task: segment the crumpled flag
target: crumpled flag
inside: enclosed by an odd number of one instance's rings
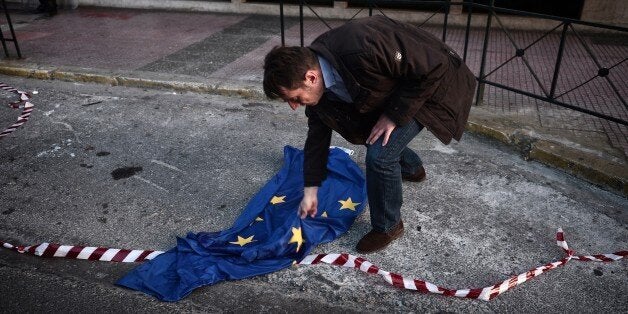
[[[163,301],[176,301],[182,299],[198,287],[213,284],[225,280],[236,280],[281,270],[304,258],[316,245],[332,241],[349,229],[355,219],[362,211],[367,202],[365,178],[360,168],[345,152],[337,148],[331,149],[328,161],[328,174],[318,191],[318,210],[315,217],[299,218],[298,207],[303,196],[303,152],[287,145],[284,149],[284,163],[281,170],[253,197],[231,228],[218,232],[189,233],[185,238],[177,238],[177,246],[151,260],[140,265],[115,284],[150,294]]]

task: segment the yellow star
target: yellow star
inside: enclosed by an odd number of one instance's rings
[[[273,196],[273,197],[270,202],[270,203],[274,205],[285,202],[285,197],[287,196]]]
[[[299,251],[301,246],[304,242],[302,235],[302,233],[301,228],[298,228],[292,227],[292,236],[289,242],[289,244],[292,243],[297,243],[297,247],[296,252],[298,252]]]
[[[237,237],[237,241],[233,242],[228,242],[232,244],[236,244],[242,246],[243,246],[254,241],[253,239],[254,235],[251,236],[247,238],[244,238],[238,235]]]
[[[343,201],[344,200],[339,200],[339,204],[340,202],[342,205],[340,209],[340,210],[344,209],[348,209],[354,211],[356,210],[355,206],[359,205],[361,203],[353,203],[350,197],[347,200]]]
[[[260,217],[256,217],[254,221],[249,224],[249,226],[252,226],[254,223],[264,221],[264,219]]]
[[[327,218],[328,216],[327,212],[325,210],[321,215],[321,217],[323,217]]]

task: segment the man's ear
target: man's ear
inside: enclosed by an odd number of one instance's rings
[[[318,82],[319,76],[317,72],[317,71],[310,69],[305,74],[305,81],[310,85],[314,85]]]

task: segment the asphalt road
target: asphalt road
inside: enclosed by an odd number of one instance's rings
[[[38,90],[32,101],[36,108],[27,124],[0,142],[0,239],[15,244],[34,244],[43,242],[123,248],[165,250],[175,245],[175,237],[189,232],[214,231],[228,228],[251,197],[281,167],[283,145],[302,147],[307,126],[302,109],[294,112],[284,104],[258,99],[246,99],[200,94],[0,77],[2,81],[23,90]],[[382,252],[364,256],[382,268],[450,288],[477,288],[491,285],[564,256],[555,243],[556,228],[563,227],[569,246],[580,254],[609,253],[627,249],[628,200],[535,162],[528,162],[509,149],[487,139],[465,133],[462,141],[445,147],[425,131],[410,144],[424,159],[429,179],[422,183],[404,184],[405,203],[402,214],[406,228],[405,236]],[[0,249],[0,312],[296,312],[605,312],[628,312],[628,269],[625,261],[606,264],[573,262],[523,284],[489,302],[415,293],[392,288],[379,278],[356,271],[323,265],[294,267],[268,275],[201,288],[179,303],[165,303],[112,284],[134,265],[57,259],[45,259]],[[343,238],[317,248],[315,253],[355,252],[354,247],[359,238],[370,229],[366,211]],[[362,168],[365,150],[334,136],[333,144],[356,150],[354,157]],[[19,112],[0,106],[0,129],[13,123]],[[5,102],[13,96],[5,93],[2,98]]]

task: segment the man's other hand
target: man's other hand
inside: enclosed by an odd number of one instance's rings
[[[367,144],[371,145],[375,143],[380,137],[380,136],[384,135],[382,146],[385,146],[388,142],[390,135],[397,125],[384,114],[382,114],[373,128],[366,142]]]
[[[317,197],[318,187],[314,186],[315,187],[304,187],[304,196],[299,206],[299,215],[302,220],[307,217],[305,216],[315,217],[317,210],[318,201]]]

